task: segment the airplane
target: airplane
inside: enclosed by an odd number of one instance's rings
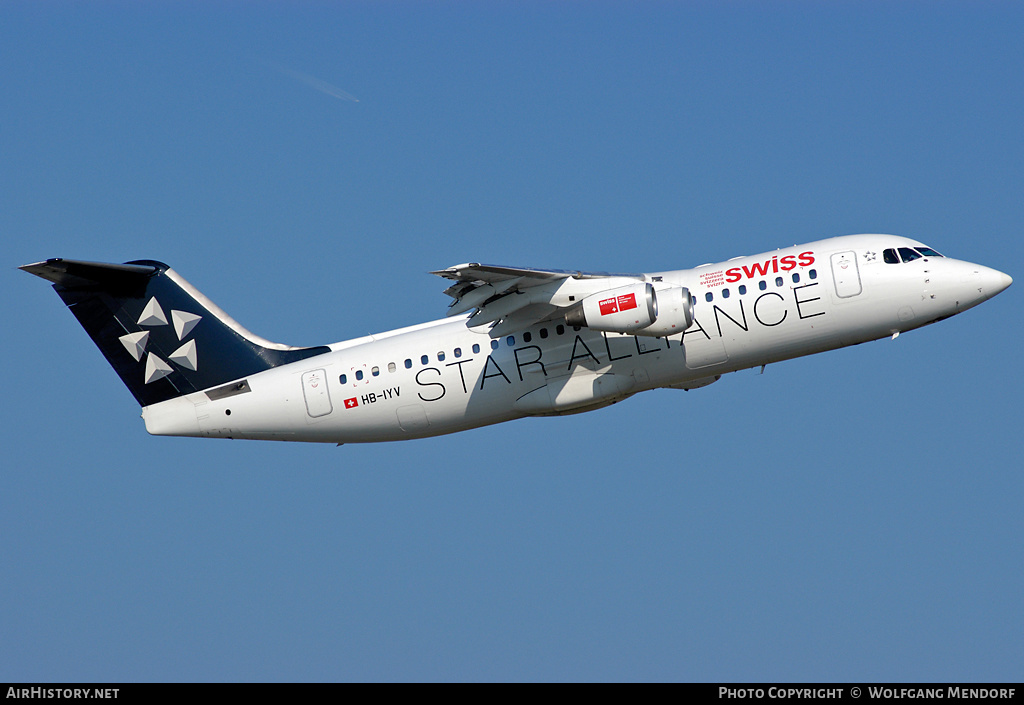
[[[951,317],[999,294],[1012,283],[1011,276],[990,268],[946,257],[919,241],[891,235],[866,234],[842,236],[689,269],[628,274],[523,268],[467,263],[432,272],[452,282],[444,292],[453,299],[444,319],[327,345],[300,348],[274,343],[249,332],[167,265],[150,259],[116,265],[56,258],[19,267],[50,282],[140,404],[147,432],[155,435],[343,443],[379,442],[432,437],[525,417],[573,414],[598,409],[654,388],[695,389],[714,383],[724,374],[900,334]]]

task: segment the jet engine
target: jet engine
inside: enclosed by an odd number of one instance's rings
[[[599,331],[658,337],[662,337],[684,332],[693,322],[693,303],[687,288],[671,286],[657,290],[649,283],[638,283],[589,295],[567,312],[565,317],[567,324]]]

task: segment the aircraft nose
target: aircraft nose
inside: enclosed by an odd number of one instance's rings
[[[1008,288],[1012,283],[1012,278],[1008,275],[1000,271],[989,268],[983,268],[981,273],[984,284],[983,284],[985,291],[989,298],[993,297]]]
[[[998,274],[999,280],[995,289],[995,293],[1000,293],[1011,285],[1013,281],[1011,277],[1005,273],[996,271],[997,276]]]
[[[959,262],[956,268],[960,273],[961,286],[965,288],[958,294],[956,307],[958,312],[971,308],[998,295],[1012,284],[1012,277],[1000,271],[980,265],[968,262]]]

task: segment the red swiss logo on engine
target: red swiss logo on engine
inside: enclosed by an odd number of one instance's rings
[[[634,292],[626,295],[622,295],[599,301],[599,307],[600,315],[604,316],[636,308],[637,306]]]

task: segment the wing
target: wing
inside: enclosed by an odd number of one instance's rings
[[[468,325],[474,327],[492,324],[491,333],[497,335],[511,333],[539,322],[563,316],[567,310],[589,295],[619,286],[645,281],[644,275],[509,267],[474,263],[466,263],[431,273],[456,282],[443,292],[454,299],[446,315],[453,316],[475,310],[468,320]]]

